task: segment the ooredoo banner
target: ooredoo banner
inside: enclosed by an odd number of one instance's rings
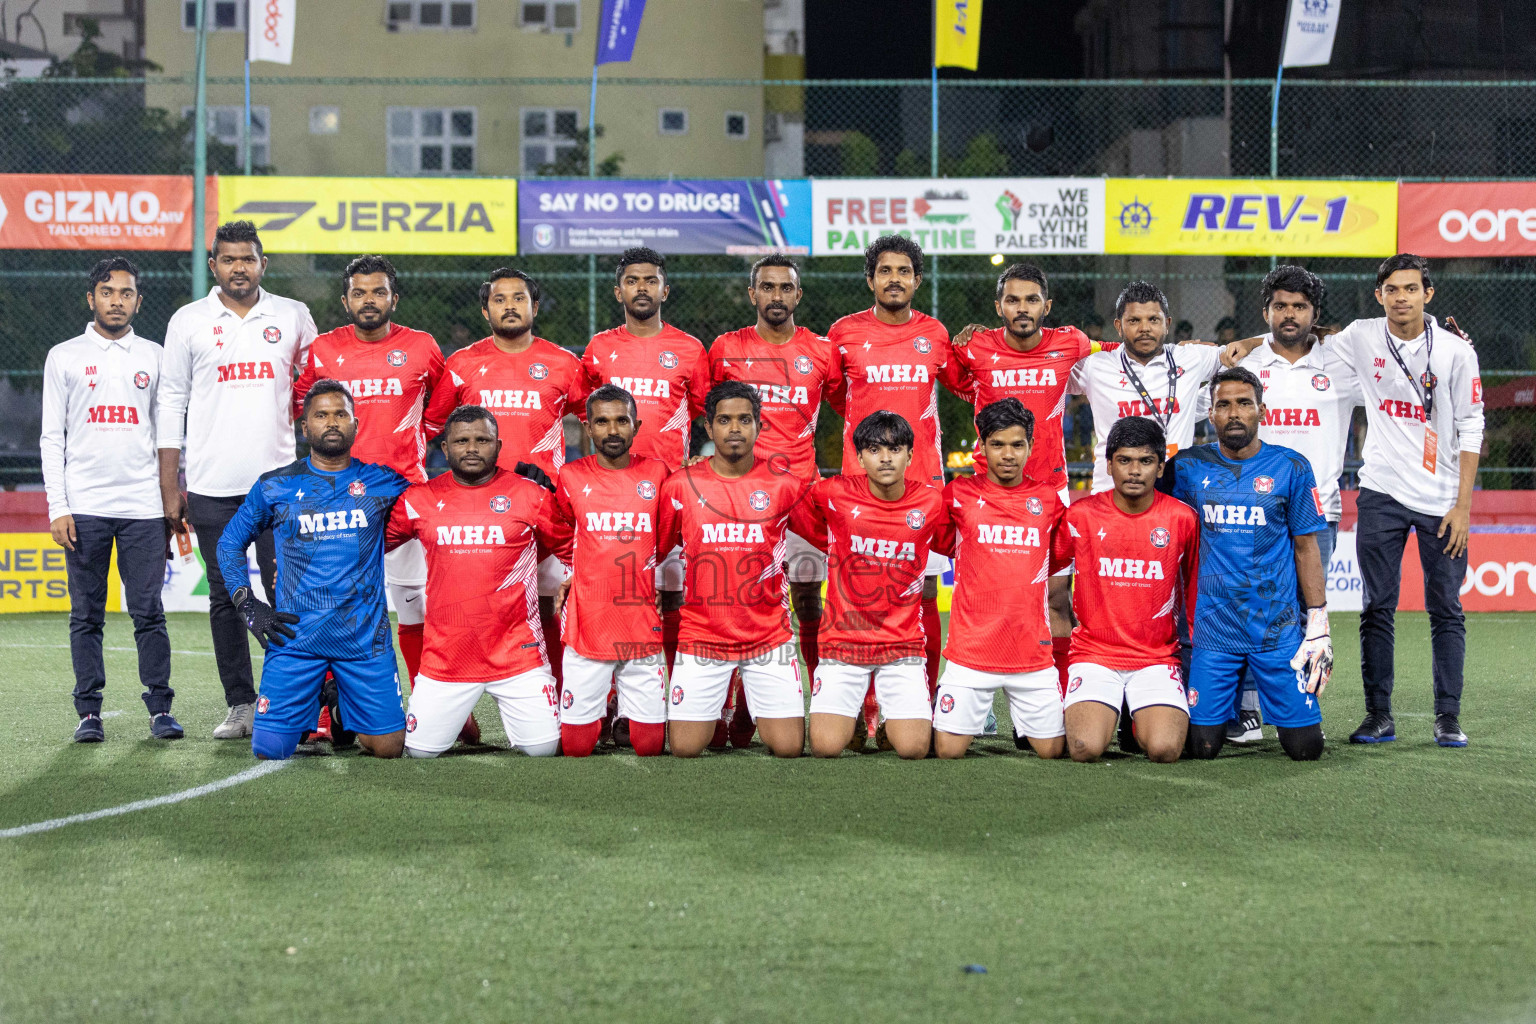
[[[1468,542],[1468,566],[1460,591],[1465,612],[1515,612],[1536,611],[1536,534],[1472,532]],[[1357,533],[1340,532],[1330,566],[1327,593],[1328,608],[1333,611],[1360,611],[1363,603],[1363,585],[1357,558]],[[1425,610],[1422,569],[1414,539],[1405,546],[1398,609],[1406,611]]]
[[[192,238],[193,178],[177,176],[120,175],[0,174],[0,248],[9,249],[190,251]],[[215,179],[209,178],[205,226],[210,235],[216,223],[217,199]]]
[[[1405,183],[1400,186],[1398,250],[1431,257],[1536,256],[1536,182],[1448,182],[1444,183]]]

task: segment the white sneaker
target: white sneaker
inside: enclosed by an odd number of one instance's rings
[[[1261,714],[1259,710],[1242,709],[1237,720],[1227,723],[1227,741],[1238,744],[1247,744],[1260,742],[1263,738]]]
[[[237,739],[251,736],[252,732],[255,709],[253,702],[230,707],[227,717],[213,732],[213,739]]]

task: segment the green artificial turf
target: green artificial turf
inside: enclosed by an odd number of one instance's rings
[[[1159,766],[1119,756],[1094,765],[1043,762],[1015,751],[1006,733],[960,763],[900,763],[891,753],[778,763],[756,749],[683,762],[611,753],[576,762],[497,753],[387,763],[352,754],[308,759],[199,799],[0,842],[0,1021],[104,1020],[591,1021],[1475,1021],[1531,1019],[1536,1013],[1536,785],[1527,638],[1536,616],[1468,617],[1467,750],[1433,746],[1425,616],[1400,616],[1398,743],[1366,749],[1343,743],[1362,713],[1353,615],[1333,616],[1339,670],[1324,702],[1330,747],[1319,764],[1291,764],[1273,739],[1211,762]],[[175,743],[149,741],[125,616],[108,617],[107,743],[75,746],[64,616],[0,616],[0,697],[10,740],[0,751],[0,829],[121,804],[224,778],[252,765],[248,744],[208,738],[224,711],[202,618],[172,615],[176,706],[189,738]],[[478,711],[490,741],[503,741],[488,701]]]

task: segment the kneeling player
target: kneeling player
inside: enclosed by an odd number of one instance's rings
[[[628,720],[630,741],[639,757],[663,753],[666,717],[664,657],[655,585],[656,532],[661,486],[670,472],[663,462],[630,451],[639,425],[636,405],[630,393],[611,383],[598,388],[587,398],[585,430],[596,452],[564,467],[554,499],[556,529],[574,537],[573,574],[562,589],[563,681],[560,716],[563,754],[569,757],[589,756],[599,739],[611,686],[618,686],[618,715]]]
[[[1176,762],[1184,746],[1189,722],[1174,611],[1181,599],[1193,611],[1199,538],[1197,517],[1190,507],[1155,489],[1166,458],[1164,431],[1151,419],[1133,416],[1116,422],[1106,438],[1105,456],[1113,489],[1072,504],[1057,532],[1053,549],[1058,563],[1074,562],[1073,609],[1078,622],[1071,635],[1065,718],[1068,750],[1075,761],[1097,760],[1112,739],[1122,705],[1129,707],[1138,742],[1152,762]]]
[[[252,735],[252,751],[261,759],[282,760],[293,754],[303,733],[315,727],[322,684],[328,672],[336,679],[338,706],[333,711],[333,726],[357,733],[360,744],[377,757],[393,758],[401,755],[406,725],[400,706],[400,688],[384,593],[384,541],[391,507],[409,484],[401,475],[385,467],[359,461],[350,456],[358,425],[350,392],[337,380],[321,379],[310,388],[303,402],[303,431],[311,446],[310,456],[260,477],[219,539],[217,564],[234,603],[265,651]],[[246,547],[269,526],[277,541],[277,606],[286,610],[278,613],[250,593]]]
[[[496,465],[501,447],[496,419],[485,407],[462,406],[449,415],[441,443],[450,471],[406,491],[391,516],[387,541],[392,549],[415,539],[424,546],[428,566],[425,640],[420,671],[409,701],[404,749],[413,757],[434,758],[454,743],[479,698],[487,692],[496,700],[509,743],[532,756],[554,755],[559,748],[560,732],[554,679],[549,669],[539,613],[537,571],[541,558],[557,546],[551,523],[552,494],[542,486]]]
[[[955,575],[944,675],[940,680],[933,721],[935,753],[942,758],[962,758],[974,737],[981,734],[998,689],[1006,692],[1017,746],[1027,743],[1041,758],[1060,758],[1064,749],[1064,727],[1047,610],[1052,533],[1065,509],[1053,484],[1035,481],[1023,473],[1031,451],[1035,419],[1033,413],[1011,396],[983,407],[974,420],[986,462],[985,476],[958,477],[945,487],[945,503],[951,528]]]
[[[853,444],[863,475],[840,475],[819,481],[791,519],[796,531],[829,553],[828,613],[822,616],[818,641],[821,658],[814,674],[810,712],[811,751],[818,757],[838,757],[853,736],[871,678],[889,742],[901,758],[926,758],[930,747],[932,710],[925,677],[925,637],[921,606],[925,570],[932,542],[946,527],[942,492],[929,482],[905,477],[912,460],[914,434],[908,422],[893,412],[877,411],[864,418],[853,431]]]
[[[756,389],[740,381],[724,381],[710,389],[705,402],[706,428],[716,452],[708,459],[685,467],[663,483],[657,549],[666,552],[681,543],[686,565],[685,598],[681,613],[677,660],[669,691],[669,738],[673,756],[694,757],[704,750],[715,732],[733,672],[739,667],[748,702],[764,742],[777,757],[799,757],[804,747],[804,705],[798,659],[788,621],[789,611],[783,565],[787,524],[806,484],[753,455],[754,445],[761,420],[761,403]]]

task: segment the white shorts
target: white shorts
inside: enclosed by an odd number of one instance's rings
[[[792,640],[750,659],[722,661],[697,657],[683,652],[677,654],[669,691],[668,718],[673,721],[714,722],[722,713],[734,669],[740,668],[748,705],[753,719],[804,718],[805,707],[800,675],[798,652]]]
[[[1058,672],[1053,668],[1015,673],[989,673],[969,668],[949,661],[940,680],[934,714],[934,728],[956,735],[975,736],[982,734],[988,713],[992,710],[996,689],[1004,689],[1015,734],[1037,739],[1047,739],[1065,735],[1063,706],[1058,686]]]
[[[860,715],[872,672],[874,677],[875,694],[883,720],[931,719],[932,714],[923,659],[909,658],[876,666],[857,665],[826,659],[821,660],[814,674],[810,712],[814,714],[830,714],[856,718]]]
[[[795,532],[789,531],[786,535],[787,551],[786,560],[788,581],[792,583],[821,582],[827,580],[827,555]]]
[[[557,558],[551,555],[539,562],[537,579],[538,597],[553,597],[557,595],[560,587],[567,575],[567,571],[563,563]]]
[[[385,578],[387,584],[404,587],[424,587],[427,581],[428,573],[424,548],[419,540],[411,539],[392,551],[385,553]]]
[[[1145,707],[1159,705],[1172,706],[1188,714],[1188,705],[1180,667],[1176,665],[1153,665],[1138,669],[1116,669],[1085,662],[1070,664],[1068,670],[1068,686],[1064,704],[1068,706],[1084,701],[1095,701],[1111,707],[1118,713],[1124,702],[1133,714]]]
[[[611,683],[618,682],[618,715],[636,722],[657,724],[666,722],[666,681],[663,655],[659,654],[643,659],[620,661],[598,661],[586,658],[567,646],[563,655],[563,681],[560,716],[562,724],[583,725],[601,720],[605,716]]]
[[[925,569],[925,577],[942,576],[944,572],[948,571],[952,564],[949,558],[935,552],[930,551],[927,565]]]
[[[658,564],[655,571],[655,584],[658,591],[683,592],[685,584],[686,568],[681,545],[673,548]]]
[[[547,667],[542,666],[510,678],[488,683],[449,683],[418,676],[408,701],[405,747],[434,756],[450,748],[482,694],[490,693],[496,701],[509,743],[518,748],[551,744],[559,739],[560,728],[554,680]]]

